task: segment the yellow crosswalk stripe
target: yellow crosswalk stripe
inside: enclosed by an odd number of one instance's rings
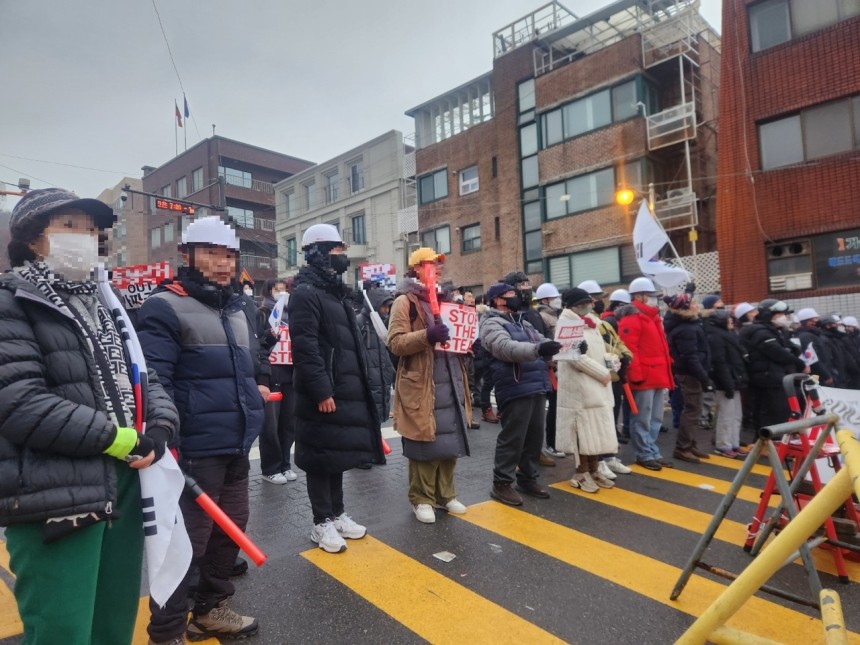
[[[700,616],[725,588],[721,584],[696,575],[692,577],[678,601],[669,601],[669,595],[681,572],[678,568],[516,509],[494,502],[486,502],[469,507],[469,512],[457,518],[521,544],[692,616]],[[732,627],[784,643],[817,642],[821,640],[821,623],[814,618],[754,596],[744,606],[727,624]],[[860,644],[860,635],[852,632],[849,636],[849,642]]]
[[[15,599],[11,590],[4,581],[0,580],[0,639],[23,634],[23,625],[20,620]],[[0,566],[7,574],[12,575],[9,565],[9,554],[3,541],[0,541]]]
[[[570,486],[568,482],[561,482],[550,486],[556,489],[596,503],[600,503],[690,531],[700,535],[704,533],[712,519],[712,515],[686,507],[619,488],[603,489],[597,494],[585,493]],[[747,539],[747,529],[744,524],[725,518],[718,528],[715,539],[741,547]],[[833,575],[838,575],[832,554],[827,551],[817,548],[811,551],[817,570]],[[846,561],[846,566],[850,579],[860,583],[860,563]]]
[[[302,556],[427,641],[434,643],[564,643],[557,637],[381,542],[369,536],[361,540],[349,542],[349,550],[342,554],[332,555],[317,548],[303,552]]]
[[[721,455],[712,454],[709,460],[704,461],[703,463],[719,466],[735,470],[740,470],[744,463],[743,460],[732,459],[720,456]],[[771,468],[758,462],[757,464],[752,467],[751,473],[767,477],[771,473]]]
[[[732,482],[696,473],[672,468],[664,468],[660,471],[651,471],[635,464],[631,466],[636,474],[644,475],[652,478],[696,488],[708,490],[723,496],[729,489]],[[762,490],[744,484],[738,493],[737,498],[757,504],[760,500]],[[779,496],[774,493],[769,502],[769,506],[776,507],[779,503]]]

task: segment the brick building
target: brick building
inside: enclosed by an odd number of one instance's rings
[[[480,291],[510,270],[525,270],[535,284],[548,279],[561,288],[592,278],[607,286],[624,283],[639,274],[631,242],[636,206],[616,206],[613,195],[618,187],[631,187],[645,194],[654,185],[657,213],[681,254],[714,250],[715,113],[719,82],[719,39],[697,12],[696,2],[681,0],[650,2],[648,11],[637,0],[618,0],[587,16],[579,18],[555,1],[493,33],[494,58],[492,71],[406,112],[415,119],[419,230],[421,241],[449,254],[445,278]],[[698,243],[689,241],[690,231],[698,232]]]
[[[277,275],[277,245],[275,237],[275,203],[274,184],[313,165],[311,162],[219,136],[214,136],[202,141],[158,168],[145,167],[142,182],[144,192],[157,194],[169,198],[194,202],[209,206],[197,207],[194,217],[221,213],[235,225],[240,241],[241,266],[252,276],[258,294],[263,286],[259,283]],[[148,263],[169,260],[178,264],[178,246],[183,228],[191,221],[191,217],[157,209],[155,198],[132,195],[135,201],[142,200],[147,223],[146,238],[127,242],[144,246],[148,249]]]
[[[838,308],[860,305],[856,296],[860,282],[860,82],[860,3],[837,0],[802,2],[798,0],[725,0],[723,4],[724,46],[720,108],[717,230],[721,261],[732,268],[723,275],[724,296],[730,301],[757,300],[770,296],[808,302],[813,297],[824,300],[819,306]]]

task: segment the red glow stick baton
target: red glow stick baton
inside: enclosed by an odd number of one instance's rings
[[[629,383],[623,383],[623,389],[630,408],[633,415],[638,415],[638,408],[635,402]]]
[[[382,444],[382,448],[385,455],[387,455],[391,454],[392,450],[391,448],[384,438],[381,438]]]
[[[430,307],[436,323],[441,323],[440,306],[438,301],[435,264],[431,262],[427,262],[422,264],[424,265],[424,284],[427,290]],[[448,342],[441,343],[442,348],[448,348]]]
[[[249,556],[256,566],[261,566],[268,558],[256,545],[223,511],[200,487],[198,483],[188,474],[184,474],[186,482],[186,487],[192,494],[198,504],[229,537]]]
[[[271,392],[266,399],[266,402],[279,402],[283,400],[283,393],[279,392]]]

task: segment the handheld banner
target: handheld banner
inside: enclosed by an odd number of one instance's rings
[[[396,265],[391,263],[361,263],[359,266],[361,281],[365,280],[373,282],[375,286],[391,291],[395,291],[397,278],[396,273]]]
[[[565,319],[558,321],[555,331],[555,340],[561,344],[561,350],[554,358],[554,360],[578,360],[581,356],[579,348],[584,336],[584,326],[585,324],[583,320],[569,320]]]
[[[126,309],[138,309],[155,288],[163,281],[172,277],[171,269],[168,261],[146,265],[137,265],[115,268],[110,271],[111,281],[120,291],[122,303]]]
[[[435,348],[441,350],[454,353],[464,354],[468,352],[477,338],[478,322],[478,315],[474,307],[451,303],[439,303],[439,315],[441,320],[448,328],[450,332],[450,338],[444,346],[437,344]]]
[[[272,349],[269,355],[269,360],[271,364],[280,365],[292,365],[291,344],[289,329],[288,325],[281,325],[278,329],[278,340]]]

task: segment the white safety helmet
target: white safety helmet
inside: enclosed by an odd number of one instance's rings
[[[631,296],[635,294],[646,293],[652,295],[658,295],[659,293],[651,279],[643,277],[639,277],[632,281],[629,286],[628,291]]]
[[[799,322],[804,322],[811,319],[820,317],[814,309],[810,307],[806,307],[808,308],[803,308],[797,312],[797,317]]]
[[[586,280],[577,285],[577,288],[582,289],[588,293],[593,296],[601,296],[606,295],[602,288],[597,281],[593,280]]]
[[[734,311],[734,317],[739,320],[743,319],[746,315],[752,311],[756,310],[755,306],[747,302],[741,302],[735,306]]]
[[[851,327],[855,328],[858,327],[858,321],[856,317],[852,316],[845,316],[842,320],[843,324],[847,327]]]
[[[205,244],[224,247],[234,250],[240,250],[239,240],[233,228],[216,216],[208,216],[193,221],[182,234],[182,244]]]
[[[302,250],[314,244],[324,242],[330,242],[343,244],[343,242],[337,228],[333,225],[329,224],[314,224],[305,231],[302,237]]]
[[[627,290],[623,289],[617,289],[611,293],[609,297],[609,302],[619,302],[629,304],[631,303],[631,298],[630,294]]]
[[[548,298],[552,299],[560,296],[558,289],[551,283],[547,282],[540,285],[535,292],[535,299],[540,300]]]

